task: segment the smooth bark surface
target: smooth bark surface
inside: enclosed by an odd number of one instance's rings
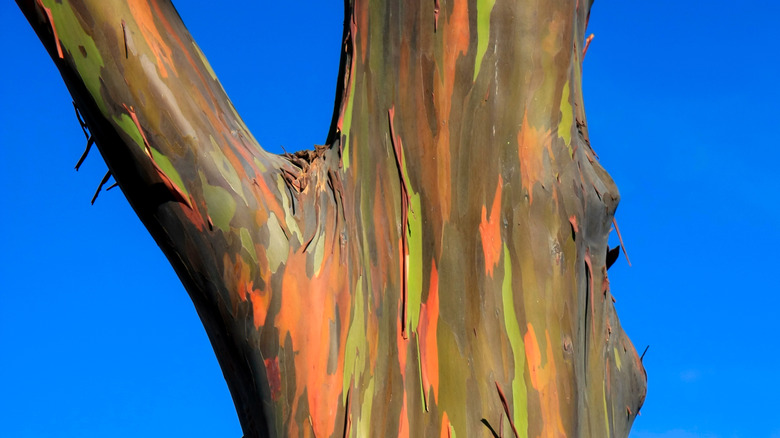
[[[582,47],[591,2],[501,0],[402,2],[391,0],[355,0],[346,3],[344,43],[335,111],[327,145],[281,157],[264,151],[248,131],[171,4],[155,0],[101,1],[17,0],[56,63],[116,181],[181,278],[205,326],[230,389],[245,436],[501,436],[625,437],[645,397],[646,377],[640,360],[617,320],[607,275],[607,242],[619,196],[613,181],[599,164],[588,139],[581,88]]]

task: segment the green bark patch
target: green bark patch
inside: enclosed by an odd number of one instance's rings
[[[363,394],[363,402],[361,406],[361,414],[357,421],[356,432],[355,436],[364,437],[370,436],[371,430],[377,428],[372,428],[371,421],[372,406],[374,397],[375,383],[375,379],[371,376]]]
[[[260,173],[264,173],[268,170],[267,169],[264,163],[255,157],[253,157],[253,162]]]
[[[150,148],[154,162],[158,167],[183,194],[186,200],[189,198],[189,194],[184,186],[183,181],[180,175],[176,170],[169,158],[168,158],[154,148]]]
[[[350,80],[350,88],[348,91],[349,96],[346,107],[345,106],[342,122],[342,133],[344,136],[344,145],[342,155],[342,165],[345,172],[348,169],[350,164],[349,157],[349,135],[351,127],[353,107],[354,97],[354,80]],[[355,72],[351,72],[353,75]]]
[[[422,220],[421,216],[422,212],[420,194],[412,192],[407,220],[408,224],[406,228],[409,248],[407,278],[408,292],[407,301],[409,319],[409,323],[412,330],[416,330],[419,320],[423,283],[423,273],[422,224]]]
[[[438,405],[439,409],[447,413],[453,431],[468,431],[467,422],[468,413],[466,404],[467,388],[464,377],[469,375],[469,358],[464,358],[460,350],[455,336],[451,330],[447,329],[438,331],[438,344],[440,356],[448,359],[440,363],[440,382],[439,391],[440,401]]]
[[[143,138],[141,133],[130,116],[122,112],[119,117],[113,115],[113,119],[117,126],[125,132],[139,147],[145,153],[146,150],[144,145]]]
[[[172,183],[181,191],[185,198],[189,198],[189,193],[186,188],[180,175],[173,165],[170,159],[154,148],[150,147],[149,149],[152,155],[152,159],[157,166]],[[119,128],[127,134],[138,146],[145,156],[147,155],[147,150],[144,144],[142,133],[138,129],[132,118],[123,112],[119,117],[113,115],[113,120]]]
[[[324,250],[326,239],[324,231],[318,229],[316,237],[314,237],[314,241],[307,250],[307,252],[311,254],[313,258],[312,261],[312,267],[314,271],[314,276],[318,276],[321,270],[323,264],[324,258]]]
[[[274,212],[269,213],[269,218],[266,224],[269,234],[269,242],[265,252],[268,259],[271,272],[275,274],[280,265],[287,260],[289,253],[289,242]]]
[[[524,379],[525,363],[525,348],[514,305],[514,297],[512,283],[512,266],[508,248],[504,244],[504,277],[502,285],[502,292],[503,310],[506,333],[509,339],[512,350],[512,354],[514,361],[514,377],[512,381],[513,411],[513,421],[522,437],[527,435],[528,424],[527,411],[527,390]]]
[[[276,179],[277,184],[277,188],[280,194],[282,207],[284,211],[285,219],[284,217],[285,224],[290,233],[291,239],[294,235],[300,245],[302,241],[302,234],[294,217],[291,210],[293,201],[287,195],[287,190],[285,182],[281,175],[278,175]]]
[[[43,3],[50,9],[57,30],[56,35],[60,43],[70,54],[80,77],[92,97],[104,115],[107,113],[105,104],[100,91],[101,86],[100,73],[104,63],[101,55],[91,35],[87,33],[72,8],[69,1],[60,1],[48,0]]]
[[[258,262],[257,254],[249,230],[246,228],[240,228],[240,235],[242,246],[247,252],[250,256],[256,265]]]
[[[227,190],[221,187],[211,185],[207,183],[205,178],[201,172],[200,176],[203,189],[203,195],[206,202],[207,210],[208,215],[214,225],[225,233],[230,232],[230,222],[234,215],[236,210],[236,202]]]
[[[217,81],[217,77],[212,67],[203,53],[198,45],[193,41],[192,45],[197,53],[203,64],[206,69],[213,80]]]
[[[477,49],[473,79],[475,82],[479,73],[482,61],[487,49],[489,40],[490,18],[492,10],[495,4],[495,0],[477,0]]]
[[[573,120],[573,111],[572,106],[569,100],[570,98],[570,88],[569,81],[567,81],[563,88],[560,106],[561,118],[558,128],[558,136],[563,139],[571,154],[573,153],[571,145],[571,136]]]
[[[222,151],[219,145],[211,135],[210,140],[213,147],[209,152],[210,155],[217,169],[233,191],[248,205],[247,201],[243,193],[241,179],[231,163]]]
[[[356,283],[354,295],[355,299],[352,311],[352,318],[346,340],[344,355],[344,369],[342,385],[342,403],[346,403],[350,382],[355,372],[362,372],[365,368],[365,362],[368,352],[368,348],[366,336],[366,325],[364,309],[365,303],[365,299],[362,286],[363,280],[360,276]],[[359,374],[355,377],[355,381],[359,381],[360,376]]]

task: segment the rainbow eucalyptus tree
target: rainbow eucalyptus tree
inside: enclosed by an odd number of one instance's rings
[[[599,163],[589,141],[581,85],[586,28],[592,0],[539,1],[517,0],[347,0],[337,99],[326,145],[281,156],[263,150],[240,118],[173,6],[165,0],[16,0],[59,69],[94,142],[124,194],[177,272],[193,301],[219,360],[246,436],[512,436],[625,437],[645,397],[646,377],[641,361],[616,316],[606,271],[614,256],[606,246],[619,196],[615,184]]]

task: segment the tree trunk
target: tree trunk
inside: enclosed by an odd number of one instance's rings
[[[343,49],[335,110],[327,146],[280,156],[265,152],[250,134],[171,4],[162,0],[16,0],[57,65],[107,165],[129,201],[172,264],[195,304],[222,368],[246,436],[513,436],[625,437],[645,397],[646,377],[639,357],[617,320],[607,277],[607,242],[619,196],[613,181],[598,162],[588,140],[581,86],[584,33],[592,1],[464,0],[347,0]]]

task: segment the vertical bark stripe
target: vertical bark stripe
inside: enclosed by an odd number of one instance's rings
[[[509,249],[504,244],[504,277],[502,287],[502,298],[504,321],[506,332],[512,351],[514,373],[512,379],[513,421],[521,435],[525,437],[528,426],[527,401],[527,392],[524,375],[526,366],[524,341],[520,329],[518,318],[514,306],[514,288],[512,284],[512,264]]]
[[[439,363],[437,343],[437,331],[439,315],[439,293],[438,289],[439,285],[438,273],[435,261],[432,261],[432,265],[430,273],[430,283],[426,302],[421,304],[419,331],[420,340],[421,368],[423,384],[423,391],[425,392],[426,400],[429,389],[433,390],[434,399],[438,399],[439,376]]]
[[[542,416],[542,432],[540,436],[545,438],[566,437],[566,432],[563,426],[561,415],[561,410],[556,379],[558,377],[549,332],[545,330],[546,349],[545,353],[546,363],[542,366],[542,357],[535,331],[532,325],[528,322],[526,335],[524,337],[525,351],[528,361],[529,376],[533,387],[537,392]]]

